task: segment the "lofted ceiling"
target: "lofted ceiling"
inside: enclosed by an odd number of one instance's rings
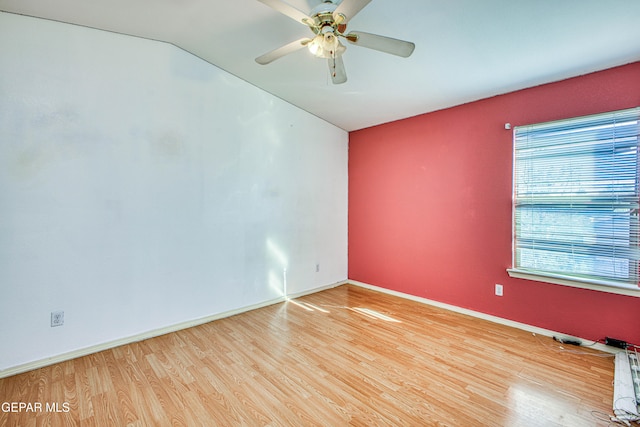
[[[348,31],[357,30],[415,42],[416,47],[412,57],[403,58],[348,44],[343,57],[348,81],[337,86],[331,82],[326,60],[313,57],[305,48],[266,65],[258,65],[254,59],[264,53],[298,39],[313,36],[309,28],[255,0],[0,0],[0,10],[79,25],[171,43],[236,76],[347,131],[351,131],[520,89],[563,79],[640,60],[640,0],[396,0],[373,0],[348,23]],[[306,13],[321,0],[285,0],[288,4]]]

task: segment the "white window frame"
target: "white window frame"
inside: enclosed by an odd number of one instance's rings
[[[506,270],[511,277],[555,284],[591,289],[613,293],[640,297],[640,288],[636,281],[636,285],[624,283],[618,281],[592,277],[587,277],[559,271],[523,267],[518,265],[517,251],[521,254],[524,246],[517,241],[517,224],[516,220],[517,204],[522,205],[523,198],[519,198],[517,194],[517,178],[516,149],[521,149],[523,145],[516,146],[516,140],[518,133],[526,135],[529,131],[534,132],[539,129],[562,128],[579,128],[585,123],[596,121],[612,119],[621,115],[628,117],[630,113],[635,119],[640,119],[640,107],[630,109],[594,115],[525,126],[518,126],[513,129],[513,201],[512,206],[513,210],[512,225],[512,267]],[[637,270],[637,259],[630,268]],[[565,203],[564,195],[561,195],[561,203]],[[637,228],[637,216],[635,222],[631,226]],[[637,175],[636,176],[636,193],[638,190]],[[531,182],[536,181],[533,177]],[[523,212],[526,208],[521,208]],[[634,230],[633,234],[637,234]]]

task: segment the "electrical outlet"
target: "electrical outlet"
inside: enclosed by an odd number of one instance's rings
[[[320,270],[320,264],[318,263],[316,263],[316,272],[319,272]]]
[[[55,312],[51,312],[51,327],[62,326],[64,323],[64,311],[53,311]]]
[[[495,284],[495,295],[498,296],[503,296],[503,285],[499,284]]]

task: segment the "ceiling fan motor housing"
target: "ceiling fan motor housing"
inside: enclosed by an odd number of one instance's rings
[[[312,9],[308,15],[313,16],[321,14],[332,14],[335,10],[337,8],[337,4],[336,4],[331,1],[328,0],[321,3]]]

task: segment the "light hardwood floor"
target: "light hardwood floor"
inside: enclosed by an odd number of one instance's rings
[[[611,413],[614,363],[610,356],[590,349],[573,347],[564,349],[552,339],[351,285],[343,286],[148,340],[124,346],[0,380],[0,401],[41,404],[42,411],[20,413],[0,411],[0,426],[86,426],[300,426],[385,425],[434,426],[608,426],[601,418]]]

